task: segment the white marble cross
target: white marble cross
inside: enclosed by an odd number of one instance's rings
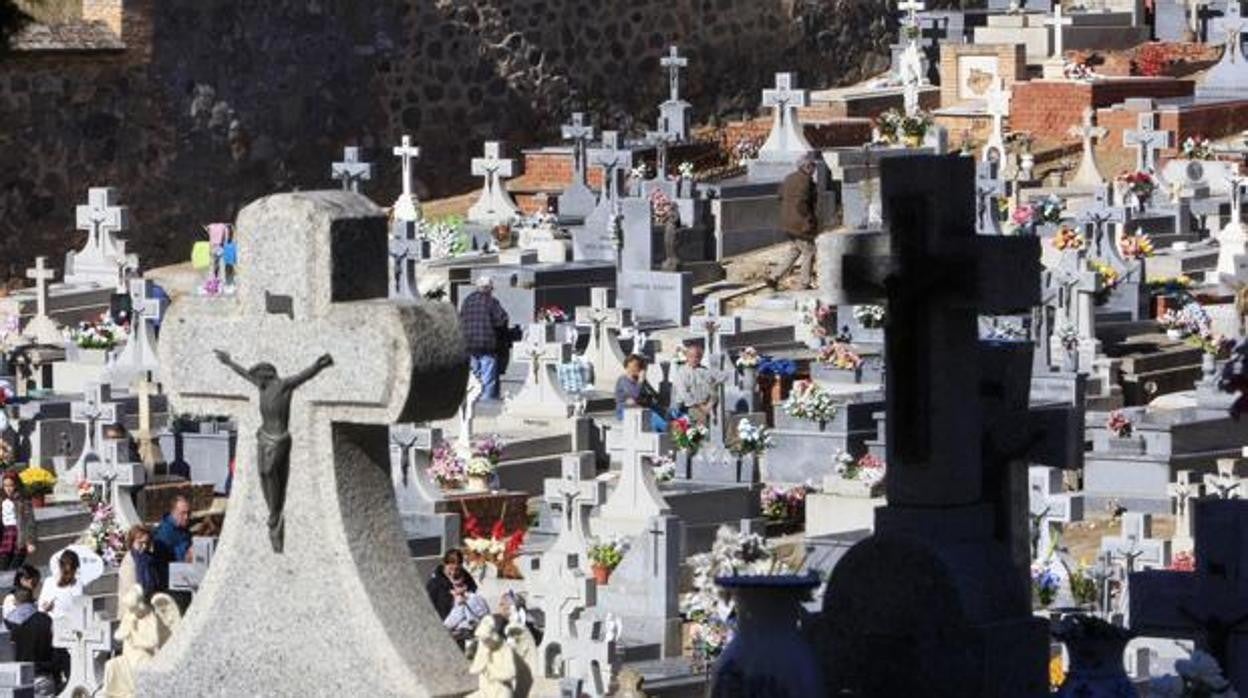
[[[1193,481],[1191,471],[1186,470],[1176,472],[1176,482],[1167,485],[1167,491],[1172,503],[1172,511],[1175,520],[1174,529],[1174,537],[1176,548],[1180,541],[1187,543],[1183,547],[1190,549],[1192,534],[1192,521],[1191,510],[1193,500],[1198,499],[1203,496],[1204,490],[1202,483]]]
[[[918,27],[918,22],[917,13],[926,10],[925,4],[916,0],[902,0],[898,5],[898,10],[903,11],[907,13],[907,24],[912,27]]]
[[[1093,255],[1097,257],[1107,256],[1114,259],[1119,258],[1114,232],[1109,224],[1120,224],[1126,222],[1126,212],[1123,207],[1110,203],[1110,187],[1106,185],[1097,188],[1092,204],[1085,207],[1076,218],[1078,224],[1088,232]]]
[[[1072,126],[1068,131],[1069,136],[1080,138],[1082,142],[1082,157],[1079,167],[1071,181],[1073,185],[1092,187],[1104,185],[1106,181],[1097,164],[1093,140],[1103,138],[1107,133],[1107,129],[1095,125],[1094,121],[1095,117],[1094,111],[1090,106],[1083,109],[1081,126]]]
[[[987,94],[986,109],[992,120],[992,131],[983,149],[981,160],[986,161],[995,161],[999,167],[1004,167],[1006,160],[1006,153],[1004,137],[1004,119],[1009,116],[1012,91],[1004,89],[1004,81],[1000,78],[994,78]]]
[[[81,453],[71,471],[82,475],[88,462],[102,460],[100,449],[103,443],[105,426],[118,424],[120,420],[120,411],[117,403],[111,401],[111,390],[109,384],[89,383],[84,388],[83,400],[71,403],[70,422],[84,425],[85,436]]]
[[[1063,16],[1063,8],[1061,2],[1055,2],[1053,6],[1053,17],[1044,20],[1044,24],[1053,28],[1053,40],[1052,44],[1054,49],[1051,60],[1059,61],[1064,60],[1064,31],[1063,27],[1073,25],[1073,18]]]
[[[112,505],[117,522],[123,530],[127,530],[132,526],[143,522],[134,505],[133,491],[147,483],[147,472],[142,463],[131,462],[128,456],[130,447],[128,439],[108,439],[102,444],[103,459],[86,463],[84,480],[103,489],[104,500]]]
[[[1217,462],[1217,474],[1205,474],[1202,479],[1207,495],[1222,499],[1240,499],[1245,497],[1244,486],[1244,481],[1236,475],[1235,470],[1238,459],[1230,458],[1219,458]]]
[[[1248,179],[1241,175],[1236,168],[1232,168],[1226,180],[1228,187],[1230,210],[1230,220],[1215,236],[1219,244],[1219,253],[1216,269],[1218,276],[1233,285],[1244,280],[1237,278],[1239,271],[1235,259],[1248,253],[1248,231],[1242,221],[1243,190]]]
[[[607,450],[613,461],[620,464],[620,478],[592,525],[594,534],[600,536],[636,536],[643,531],[651,517],[669,513],[671,509],[659,491],[650,462],[671,450],[670,439],[666,433],[656,433],[648,429],[649,411],[643,408],[625,408],[622,423],[612,426],[607,435]]]
[[[473,436],[473,425],[476,403],[483,393],[483,385],[475,373],[469,372],[467,386],[464,398],[460,406],[458,414],[459,430],[458,440],[460,444],[470,444]]]
[[[795,88],[795,75],[791,73],[776,73],[775,78],[775,86],[762,91],[762,106],[773,108],[773,124],[767,139],[759,151],[760,158],[767,153],[790,154],[811,152],[812,148],[804,136],[797,114],[797,108],[807,106],[808,91]]]
[[[126,260],[123,245],[113,235],[129,227],[129,210],[117,204],[117,189],[102,187],[88,189],[88,204],[76,206],[76,228],[88,232],[86,244],[80,251],[66,253],[64,281],[68,284],[93,283],[103,286],[116,285],[119,263]]]
[[[558,379],[557,367],[571,361],[572,347],[559,334],[559,329],[554,323],[530,323],[523,342],[513,349],[513,360],[528,362],[529,367],[525,382],[519,392],[506,400],[506,413],[517,416],[560,418],[565,419],[573,415],[573,406],[571,401],[563,391]]]
[[[417,266],[419,262],[431,258],[431,243],[427,238],[418,236],[418,222],[396,221],[391,227],[391,234],[388,240],[388,255],[389,259],[388,276],[388,293],[390,299],[421,299],[417,284]]]
[[[129,284],[129,294],[131,302],[130,331],[127,342],[110,369],[110,374],[117,383],[125,384],[145,373],[157,374],[160,367],[153,324],[160,319],[161,305],[160,300],[149,295],[150,282],[143,279],[132,279]]]
[[[589,150],[588,157],[591,165],[601,167],[603,171],[603,201],[613,203],[621,196],[623,176],[632,165],[632,150],[621,147],[618,131],[602,131],[601,147]]]
[[[473,158],[471,162],[472,174],[484,178],[484,183],[481,195],[468,211],[468,220],[488,225],[505,224],[520,212],[504,184],[504,179],[513,176],[514,168],[514,160],[501,158],[502,146],[498,141],[486,141],[483,147],[483,157]]]
[[[1123,136],[1124,146],[1136,146],[1136,171],[1158,171],[1157,162],[1159,151],[1172,146],[1173,136],[1172,132],[1155,130],[1156,113],[1151,112],[1139,113],[1137,123],[1139,127],[1135,130],[1125,130]]]
[[[26,270],[26,277],[36,282],[36,315],[30,319],[22,331],[22,335],[29,338],[38,344],[59,345],[65,340],[61,329],[57,324],[48,314],[49,292],[48,283],[55,279],[55,270],[46,266],[46,257],[36,257],[35,267]]]
[[[678,136],[670,131],[656,130],[646,132],[646,140],[654,145],[656,150],[656,163],[655,180],[662,181],[667,178],[668,166],[668,149],[670,144],[678,140]]]
[[[688,59],[679,55],[677,46],[671,45],[668,55],[664,56],[660,61],[661,66],[668,69],[669,75],[669,91],[670,95],[669,100],[673,102],[679,101],[679,74],[681,69],[687,67],[688,63]]]
[[[724,355],[722,341],[723,337],[736,335],[741,332],[741,319],[737,316],[720,315],[713,308],[711,312],[695,316],[690,319],[690,328],[701,334],[704,341],[704,351],[709,363],[710,358]]]
[[[589,340],[583,355],[593,367],[594,385],[599,390],[614,391],[617,380],[624,372],[623,362],[627,357],[619,342],[621,333],[634,325],[631,309],[612,307],[609,301],[610,290],[602,287],[591,288],[591,306],[580,306],[575,309],[575,322],[578,327],[589,327]]]
[[[576,112],[572,114],[570,123],[562,125],[561,134],[563,139],[572,141],[573,169],[571,181],[559,196],[558,203],[560,214],[571,216],[587,216],[594,208],[596,201],[593,191],[587,186],[587,142],[594,137],[594,127],[586,122],[585,113]]]
[[[996,212],[999,198],[1005,194],[1004,181],[1001,177],[1001,161],[985,159],[978,162],[976,168],[977,230],[980,234],[995,235],[1002,234],[999,221]]]
[[[402,177],[402,192],[393,207],[393,215],[396,221],[418,221],[421,216],[419,204],[413,190],[413,162],[421,156],[420,147],[413,146],[410,135],[403,135],[401,141],[401,145],[393,147],[393,155],[401,159]]]
[[[360,160],[360,151],[358,147],[348,146],[344,148],[343,161],[331,163],[331,178],[342,182],[342,189],[358,193],[360,184],[372,178],[373,164]]]
[[[568,564],[569,569],[579,569],[583,571],[587,568],[585,557],[588,547],[589,516],[593,508],[602,504],[606,498],[606,483],[589,475],[589,480],[584,477],[593,471],[593,455],[586,453],[562,455],[560,478],[549,478],[544,481],[543,499],[549,504],[559,508],[559,524],[557,537],[552,548],[574,557]]]
[[[79,690],[85,691],[85,695],[95,695],[103,686],[103,664],[101,655],[106,655],[112,651],[112,624],[97,617],[90,597],[81,597],[54,622],[53,646],[69,651],[71,667],[67,684],[61,695],[66,696],[77,695]]]
[[[1035,560],[1047,555],[1053,543],[1053,526],[1082,520],[1083,510],[1083,496],[1064,493],[1062,486],[1062,474],[1060,470],[1046,466],[1030,466],[1029,471],[1029,516],[1032,528],[1032,559]]]

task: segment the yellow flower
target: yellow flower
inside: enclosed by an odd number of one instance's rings
[[[24,486],[29,490],[35,493],[50,491],[55,486],[57,479],[55,475],[49,471],[38,466],[31,465],[19,473],[19,478]]]
[[[1060,654],[1051,657],[1049,667],[1049,677],[1051,690],[1057,690],[1061,685],[1065,678],[1065,673],[1063,667],[1062,658]]]

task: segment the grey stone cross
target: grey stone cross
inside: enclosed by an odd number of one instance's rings
[[[1138,128],[1134,130],[1125,130],[1123,136],[1124,146],[1136,146],[1136,171],[1157,171],[1157,159],[1160,150],[1171,147],[1173,140],[1172,132],[1155,130],[1155,124],[1157,117],[1155,112],[1139,113],[1137,122]]]
[[[87,232],[88,238],[84,247],[79,251],[66,253],[64,280],[68,284],[95,283],[105,286],[117,284],[118,274],[124,274],[125,268],[137,266],[137,258],[126,256],[124,242],[114,237],[115,233],[123,231],[129,226],[129,209],[117,204],[117,189],[101,187],[88,189],[88,204],[76,206],[76,228]]]
[[[104,439],[103,434],[105,426],[119,424],[120,416],[117,403],[111,401],[111,390],[108,384],[90,383],[85,386],[83,400],[71,403],[71,422],[85,426],[85,436],[81,453],[72,469],[80,475],[85,472],[85,467],[88,462],[101,459],[100,449]]]
[[[46,257],[37,257],[34,267],[26,270],[26,277],[35,281],[36,285],[36,315],[28,321],[22,332],[24,336],[31,338],[38,344],[55,345],[62,343],[64,339],[61,329],[57,325],[48,315],[49,294],[48,283],[55,279],[55,270],[46,266]]]
[[[1097,163],[1093,140],[1104,138],[1107,133],[1105,128],[1095,125],[1095,112],[1090,106],[1082,111],[1082,120],[1080,125],[1071,127],[1068,131],[1068,135],[1082,139],[1082,158],[1078,169],[1072,179],[1072,184],[1091,187],[1103,185],[1105,181]],[[1060,11],[1060,3],[1055,8],[1055,12]]]
[[[1092,242],[1095,256],[1100,257],[1105,256],[1105,246],[1110,246],[1108,256],[1118,258],[1118,254],[1112,229],[1108,228],[1109,224],[1126,222],[1126,213],[1124,208],[1110,203],[1110,191],[1108,185],[1097,188],[1093,203],[1082,211],[1076,219],[1079,225],[1087,231]]]
[[[355,192],[359,192],[360,183],[371,180],[373,171],[373,164],[360,160],[360,148],[353,146],[344,147],[343,160],[331,164],[331,175],[332,179],[341,181],[343,189]]]
[[[613,461],[620,462],[620,479],[601,509],[598,518],[593,524],[596,535],[610,535],[633,536],[643,531],[650,517],[669,513],[671,509],[659,491],[650,462],[670,450],[670,440],[667,434],[647,430],[648,411],[641,408],[625,408],[622,423],[611,428],[607,435],[607,450]]]
[[[627,148],[621,148],[619,134],[615,131],[602,131],[601,147],[589,150],[588,156],[590,164],[603,169],[603,200],[612,204],[620,197],[623,186],[622,180],[628,169],[632,167],[632,151]]]
[[[762,95],[762,105],[775,108],[775,128],[780,128],[789,123],[792,119],[793,112],[799,107],[804,107],[807,103],[807,91],[794,88],[795,78],[794,73],[776,73],[774,88],[764,89]]]
[[[669,100],[675,102],[680,100],[679,91],[679,76],[680,70],[687,67],[688,63],[688,59],[680,56],[677,46],[673,45],[669,48],[669,53],[660,60],[660,66],[668,69],[669,75]]]
[[[75,695],[80,689],[88,695],[95,695],[103,686],[103,672],[96,656],[112,652],[112,624],[98,617],[95,613],[91,597],[83,597],[74,602],[54,624],[53,646],[68,651],[71,661],[70,674],[63,695]]]
[[[581,112],[572,113],[571,122],[562,126],[561,133],[563,139],[572,141],[573,163],[572,180],[559,196],[559,210],[562,215],[586,216],[594,209],[595,198],[587,183],[587,142],[594,137],[594,127],[586,122],[585,114]]]

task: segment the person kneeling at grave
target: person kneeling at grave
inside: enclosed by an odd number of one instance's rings
[[[437,567],[426,584],[427,593],[444,625],[461,644],[470,638],[478,622],[490,612],[488,604],[478,593],[476,582],[463,566],[463,555],[460,550],[451,549],[443,557],[442,564]]]
[[[705,424],[714,410],[717,401],[716,394],[716,377],[710,368],[702,364],[704,350],[700,344],[686,343],[684,350],[686,360],[684,364],[677,366],[673,372],[671,392],[671,402],[674,414],[687,415],[697,424]]]
[[[622,419],[625,408],[636,407],[647,408],[650,413],[652,428],[657,432],[666,431],[667,422],[658,395],[645,379],[647,360],[642,355],[630,354],[625,360],[624,365],[625,373],[617,379],[615,387],[616,417]]]
[[[57,695],[67,677],[61,671],[68,668],[59,666],[53,644],[53,622],[50,616],[35,607],[33,590],[19,586],[14,593],[15,604],[13,610],[6,614],[4,621],[9,631],[14,650],[14,661],[32,663],[34,667],[33,695],[41,697]]]

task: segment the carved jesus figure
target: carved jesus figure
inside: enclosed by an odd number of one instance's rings
[[[290,405],[293,391],[334,363],[330,354],[321,355],[312,366],[283,380],[272,363],[260,362],[248,369],[233,361],[228,353],[218,349],[213,352],[221,362],[258,388],[261,425],[256,433],[257,457],[263,492],[269,511],[268,526],[273,552],[282,553],[284,538],[284,517],[283,512],[290,466],[291,438],[289,431]]]

